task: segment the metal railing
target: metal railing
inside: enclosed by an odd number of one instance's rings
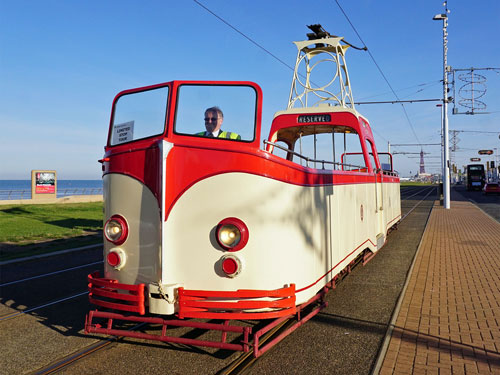
[[[57,198],[62,197],[78,195],[103,195],[103,188],[64,188],[57,190]],[[14,200],[31,199],[31,189],[12,189],[8,190],[0,190],[0,200]]]
[[[306,167],[309,167],[309,163],[321,163],[323,169],[325,169],[325,164],[329,164],[335,167],[341,167],[343,171],[355,170],[353,169],[360,170],[367,170],[366,166],[355,165],[346,163],[342,163],[330,161],[314,159],[307,157],[287,148],[275,143],[264,140],[264,144],[271,145],[280,149],[288,153],[290,153],[306,161]],[[352,169],[346,169],[346,167],[350,168]]]
[[[306,161],[306,167],[309,167],[309,162],[314,163],[321,163],[323,169],[325,169],[325,164],[329,164],[335,167],[341,167],[342,170],[347,171],[351,171],[355,169],[360,171],[364,170],[368,171],[368,168],[365,166],[356,165],[345,163],[334,162],[330,161],[314,159],[301,155],[301,154],[287,148],[275,143],[264,140],[264,144],[273,146],[282,150],[286,152],[294,155]],[[384,175],[394,176],[398,176],[398,173],[396,172],[385,170],[381,170]],[[380,170],[374,168],[372,172],[376,173],[380,172]],[[347,170],[345,167],[352,168]]]

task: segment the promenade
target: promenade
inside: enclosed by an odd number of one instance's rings
[[[468,201],[451,201],[451,209],[447,210],[437,204],[432,211],[395,321],[391,328],[387,349],[379,373],[385,374],[500,374],[500,223],[492,218]]]

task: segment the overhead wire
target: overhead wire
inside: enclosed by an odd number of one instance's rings
[[[227,21],[218,15],[203,4],[199,1],[197,0],[193,0],[194,2],[211,14],[222,22],[242,36],[256,46],[271,56],[285,66],[293,71],[294,71],[294,68],[288,64],[272,53],[267,49],[245,34],[238,29]]]
[[[418,87],[422,87],[422,88],[413,93],[408,95],[412,95],[420,92],[424,90],[437,84],[442,83],[442,80],[436,80],[432,81],[415,85],[414,85],[396,90],[398,92],[411,89]],[[393,93],[391,91],[387,91],[379,94],[376,94],[360,98],[358,99],[360,100],[364,100],[381,96],[385,95],[389,93]]]
[[[259,48],[279,62],[283,65],[290,69],[290,70],[295,71],[294,67],[293,67],[275,55],[267,49],[250,37],[244,33],[224,19],[211,10],[198,0],[192,0],[197,4],[215,17],[222,22],[242,36],[257,47]],[[310,81],[310,83],[318,87],[320,86],[315,83],[316,82]],[[297,73],[302,77],[307,79],[307,77],[301,73]]]
[[[341,6],[338,0],[334,0],[343,14],[347,20],[360,40],[366,48],[366,50],[377,68],[394,95],[399,101],[400,99],[385,75],[369,49],[359,33],[353,24],[350,20],[348,16]],[[405,116],[410,127],[418,143],[421,143],[419,139],[411,121],[405,107],[403,103],[401,103]]]

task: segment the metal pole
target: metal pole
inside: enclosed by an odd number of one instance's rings
[[[448,71],[447,62],[447,14],[443,19],[443,122],[444,152],[444,158],[443,179],[444,209],[450,209],[450,171],[449,148],[448,119],[447,109],[448,99],[448,80],[447,75]]]
[[[446,11],[444,14],[439,14],[434,17],[433,20],[443,20],[443,101],[442,126],[443,148],[442,152],[443,160],[442,179],[443,177],[443,205],[445,209],[450,209],[450,171],[449,148],[448,119],[447,109],[448,99],[448,71],[452,69],[447,66],[447,28],[448,24],[447,19],[447,15],[449,12],[447,6],[447,0],[444,4]]]

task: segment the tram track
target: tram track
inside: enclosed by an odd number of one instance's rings
[[[427,186],[422,188],[413,189],[409,191],[405,191],[401,192],[401,199],[404,200],[408,200],[408,199],[421,194],[424,190],[424,192],[428,190],[431,192],[438,188],[435,186]],[[408,193],[410,193],[409,195],[405,195]]]
[[[37,370],[30,375],[46,375],[56,373],[66,368],[75,362],[94,353],[95,352],[105,348],[114,343],[119,339],[117,338],[108,338],[108,339],[99,341],[77,352],[63,358],[47,366]]]
[[[2,283],[0,286],[3,295],[6,296],[10,294],[11,288],[17,288],[22,290],[23,288],[31,288],[31,283],[35,281],[39,281],[42,279],[47,279],[51,277],[58,276],[68,272],[73,272],[77,270],[90,267],[95,268],[96,265],[104,263],[102,261],[97,261],[54,271],[38,275],[23,278]],[[28,307],[21,309],[18,308],[14,311],[0,316],[0,324],[7,321],[32,313],[37,312],[40,310],[84,296],[88,294],[88,290],[85,290],[55,298],[39,303],[32,307]],[[24,284],[28,285],[25,287]]]
[[[97,265],[98,264],[103,264],[103,260],[95,262],[86,264],[68,268],[43,274],[25,278],[8,282],[7,282],[0,284],[0,288],[7,286],[16,284],[24,282],[31,281],[42,278],[60,274],[67,272],[72,271],[83,268]]]
[[[46,366],[35,371],[30,375],[47,375],[56,373],[65,369],[69,367],[76,362],[93,354],[107,347],[120,341],[123,337],[114,336],[110,337],[104,338],[76,352],[62,358]],[[136,330],[146,325],[146,323],[140,323],[135,326],[130,328],[129,330]]]
[[[52,301],[43,304],[35,307],[19,311],[14,312],[1,316],[0,317],[0,323],[23,315],[54,305],[73,299],[83,296],[88,294],[88,291],[84,291],[71,296],[65,297]]]
[[[435,192],[436,187],[432,187],[419,192],[411,195],[411,197],[418,195],[421,193],[425,194],[423,198],[419,201],[416,204],[403,214],[400,221],[402,221],[415,209],[424,201],[434,192]],[[404,200],[406,200],[410,197],[408,197]],[[403,206],[402,209],[403,211]]]

